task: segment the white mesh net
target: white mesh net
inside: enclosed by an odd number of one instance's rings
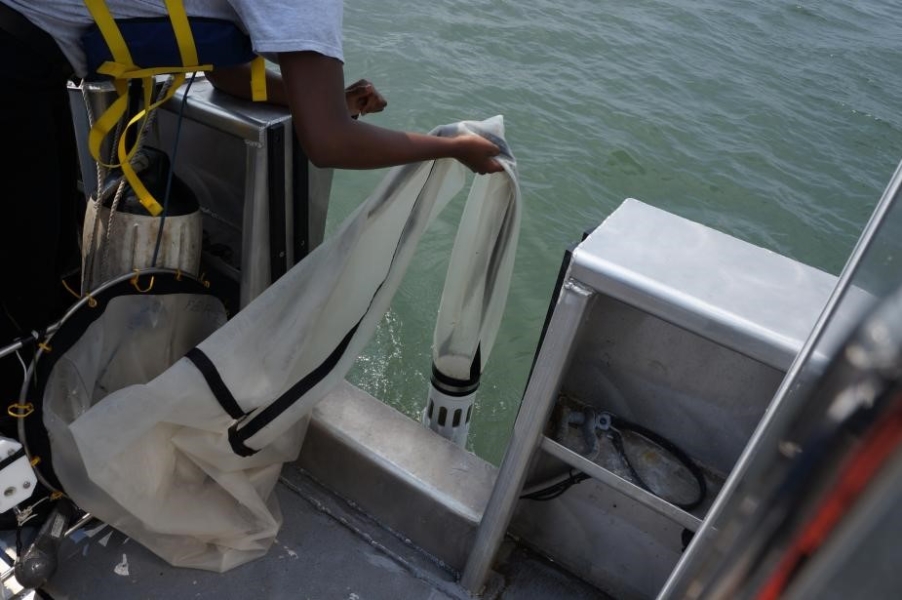
[[[297,459],[312,407],[342,380],[382,319],[428,224],[465,185],[467,170],[455,160],[437,160],[394,168],[340,230],[224,325],[216,314],[189,296],[166,310],[149,311],[154,295],[117,298],[120,316],[113,326],[99,321],[55,364],[44,399],[44,421],[50,435],[55,472],[67,494],[81,507],[140,542],[173,565],[225,571],[266,553],[282,523],[274,490],[283,463]],[[436,332],[436,365],[448,364],[448,377],[469,375],[477,347],[484,365],[498,327],[510,278],[519,225],[520,198],[515,162],[505,142],[501,116],[481,122],[461,122],[433,130],[433,135],[483,134],[502,146],[503,172],[475,178],[452,258]],[[141,337],[127,324],[143,321],[191,333],[173,337],[155,333]],[[137,343],[132,359],[110,361],[105,349],[119,350]],[[454,364],[466,365],[467,373],[456,373]],[[146,358],[154,362],[150,369],[141,364]]]

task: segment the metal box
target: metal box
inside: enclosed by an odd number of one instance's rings
[[[567,255],[507,454],[537,448],[520,480],[506,455],[487,514],[495,518],[497,498],[505,498],[503,486],[525,484],[511,500],[509,533],[620,600],[653,598],[661,589],[752,435],[791,364],[817,320],[835,284],[834,276],[629,198]],[[615,415],[654,432],[681,448],[703,470],[708,492],[704,503],[689,511],[680,507],[696,481],[681,474],[663,448],[654,444],[626,449],[634,465],[643,464],[651,492],[636,481],[610,437],[600,432],[597,456],[586,458],[587,438],[579,428],[561,421],[562,407],[569,403]],[[527,493],[569,472],[581,472],[590,477],[549,502],[522,498]]]

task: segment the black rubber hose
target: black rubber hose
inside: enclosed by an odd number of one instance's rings
[[[585,473],[579,471],[571,470],[568,477],[564,480],[560,482],[528,494],[521,495],[519,499],[524,499],[538,501],[547,501],[559,497],[571,487],[589,478]]]

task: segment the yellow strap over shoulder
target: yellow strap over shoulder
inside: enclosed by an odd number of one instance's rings
[[[266,67],[264,58],[258,55],[251,63],[251,82],[252,100],[258,102],[262,102],[267,100],[266,76]]]
[[[164,0],[179,49],[182,66],[156,66],[148,68],[135,65],[126,43],[104,0],[83,0],[112,54],[112,60],[104,63],[97,71],[112,77],[118,97],[110,107],[94,124],[89,134],[89,150],[95,161],[108,168],[119,167],[141,203],[151,215],[156,216],[162,212],[163,208],[142,183],[130,163],[139,145],[140,139],[129,149],[126,144],[126,133],[131,127],[138,126],[139,136],[143,132],[146,120],[152,112],[172,97],[177,89],[183,84],[187,73],[213,70],[210,64],[200,65],[194,38],[182,0]],[[99,156],[103,141],[116,127],[126,113],[128,105],[128,80],[142,79],[144,92],[144,108],[128,122],[120,138],[117,148],[118,164],[104,164]],[[252,98],[256,101],[266,101],[265,64],[262,57],[257,57],[252,63]],[[159,75],[175,75],[174,81],[163,98],[153,103],[154,78]]]
[[[181,0],[165,0],[165,2],[170,18],[178,45],[183,65],[196,65],[198,61],[197,53],[190,27],[187,15]]]

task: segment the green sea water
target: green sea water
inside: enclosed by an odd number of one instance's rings
[[[888,0],[753,3],[730,0],[604,2],[600,0],[510,0],[345,2],[345,79],[370,78],[390,102],[386,112],[365,118],[382,126],[424,132],[444,123],[503,114],[511,147],[517,159],[524,202],[522,229],[506,314],[483,378],[467,448],[498,465],[518,409],[564,250],[609,215],[625,198],[632,197],[837,275],[902,155],[902,3]],[[449,255],[463,205],[463,194],[428,231],[384,321],[347,379],[416,420],[428,390],[432,334]],[[385,171],[336,171],[326,235],[368,195]]]

